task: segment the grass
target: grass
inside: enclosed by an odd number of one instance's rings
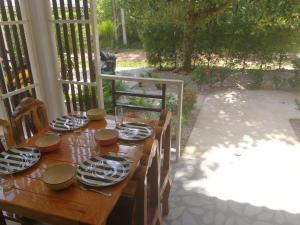
[[[117,67],[137,67],[142,68],[147,67],[149,66],[147,62],[143,61],[123,61],[117,60]]]

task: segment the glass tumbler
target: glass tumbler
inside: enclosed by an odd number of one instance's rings
[[[123,112],[123,108],[121,107],[115,107],[115,119],[116,127],[118,127],[122,125],[123,123],[123,118],[124,120],[123,115],[124,117]]]

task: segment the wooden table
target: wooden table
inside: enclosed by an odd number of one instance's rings
[[[47,222],[52,224],[67,225],[79,224],[100,225],[105,224],[107,218],[114,207],[123,190],[128,183],[138,165],[140,159],[142,154],[143,143],[132,145],[121,143],[109,147],[91,147],[91,136],[96,129],[114,126],[114,121],[108,120],[90,122],[81,132],[78,136],[71,132],[62,134],[62,145],[59,150],[49,153],[43,153],[41,159],[36,165],[21,173],[14,175],[14,180],[15,188],[7,193],[0,192],[0,209],[16,213],[21,216],[25,216],[37,220]],[[76,166],[86,160],[100,150],[100,154],[106,154],[109,152],[123,152],[134,158],[129,175],[124,181],[111,187],[103,188],[101,190],[107,192],[112,193],[112,197],[106,197],[97,193],[80,189],[78,183],[63,191],[52,191],[46,187],[42,180],[42,175],[46,168],[61,163],[67,163]],[[34,146],[35,140],[44,135],[49,129],[46,129],[31,138],[22,146]]]

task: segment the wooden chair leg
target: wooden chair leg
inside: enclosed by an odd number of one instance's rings
[[[162,198],[162,216],[167,216],[169,213],[169,196],[171,187],[171,183],[169,178],[164,192]]]
[[[3,213],[1,210],[0,217],[0,225],[6,225],[6,223],[5,219],[3,215]]]

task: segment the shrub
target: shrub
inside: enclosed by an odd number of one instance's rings
[[[101,47],[104,48],[113,48],[114,44],[114,27],[112,22],[108,20],[101,22],[98,27],[99,31]]]
[[[104,80],[103,83],[103,88],[104,102],[105,108],[108,113],[111,113],[113,111],[112,106],[112,92],[111,81]],[[122,81],[116,81],[116,90],[117,90],[121,91],[125,89],[125,87]]]
[[[151,22],[145,22],[144,27],[141,33],[141,38],[143,42],[144,48],[146,52],[149,64],[155,65],[155,66],[159,65],[161,69],[165,65],[171,65],[176,67],[178,58],[178,52],[180,51],[182,36],[182,29],[178,26],[174,24],[166,22],[155,22],[149,21]]]
[[[201,90],[202,85],[204,85],[207,81],[206,75],[205,74],[203,68],[199,67],[197,67],[194,71],[192,77],[192,81],[196,82],[196,83]]]

